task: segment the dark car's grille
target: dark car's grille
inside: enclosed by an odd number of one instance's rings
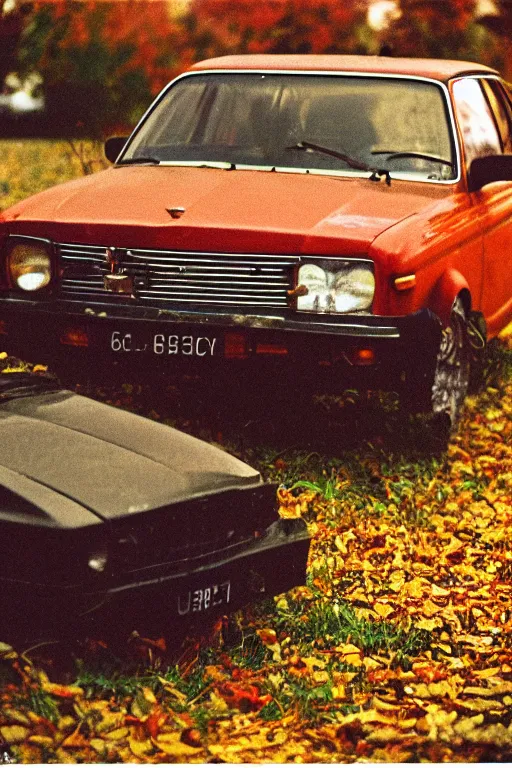
[[[177,564],[191,558],[208,555],[245,542],[249,542],[262,535],[267,527],[278,519],[275,509],[276,487],[270,483],[250,488],[224,492],[201,499],[180,504],[175,508],[163,509],[141,514],[136,524],[129,518],[116,525],[116,539],[124,545],[118,544],[118,554],[125,563],[120,563],[120,571],[129,571],[155,567],[164,564]]]
[[[197,252],[179,252],[162,250],[116,249],[116,272],[121,270],[134,278],[135,294],[140,301],[147,304],[164,302],[180,305],[219,306],[223,305],[284,308],[288,305],[287,294],[292,282],[292,267],[299,261],[297,256],[279,256],[256,254],[232,254]],[[103,276],[111,271],[106,259],[107,247],[92,245],[62,244],[57,246],[63,271],[59,293],[65,297],[109,300],[116,301],[120,297],[106,291],[103,284]]]

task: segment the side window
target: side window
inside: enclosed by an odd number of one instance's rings
[[[467,78],[456,81],[453,86],[453,95],[456,115],[461,131],[467,168],[474,158],[491,154],[502,154],[502,148],[499,134],[488,103],[479,81],[472,78]]]
[[[508,154],[512,152],[512,110],[501,86],[497,80],[493,79],[484,79],[482,84],[491,108],[496,120],[501,138],[503,147],[503,152]]]

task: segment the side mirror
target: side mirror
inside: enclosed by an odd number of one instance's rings
[[[468,188],[469,192],[474,192],[479,190],[489,183],[500,181],[512,181],[512,155],[489,155],[481,157],[475,158],[471,163],[468,174]]]
[[[104,150],[105,156],[111,163],[115,163],[120,154],[124,148],[127,142],[128,138],[127,136],[115,136],[109,138],[105,141]]]

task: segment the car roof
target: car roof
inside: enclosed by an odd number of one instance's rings
[[[456,76],[473,74],[498,74],[497,71],[486,66],[466,61],[412,58],[400,58],[375,56],[317,54],[259,54],[255,55],[236,55],[220,57],[198,62],[191,67],[189,71],[220,70],[256,70],[350,72],[374,74],[407,75],[430,78],[441,81],[446,81]]]

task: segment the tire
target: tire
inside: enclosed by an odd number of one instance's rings
[[[431,414],[435,423],[444,424],[449,431],[453,430],[457,423],[466,396],[469,388],[471,372],[471,352],[468,334],[468,324],[465,310],[461,298],[457,297],[452,307],[449,323],[447,327],[443,329],[437,356],[431,395]]]

